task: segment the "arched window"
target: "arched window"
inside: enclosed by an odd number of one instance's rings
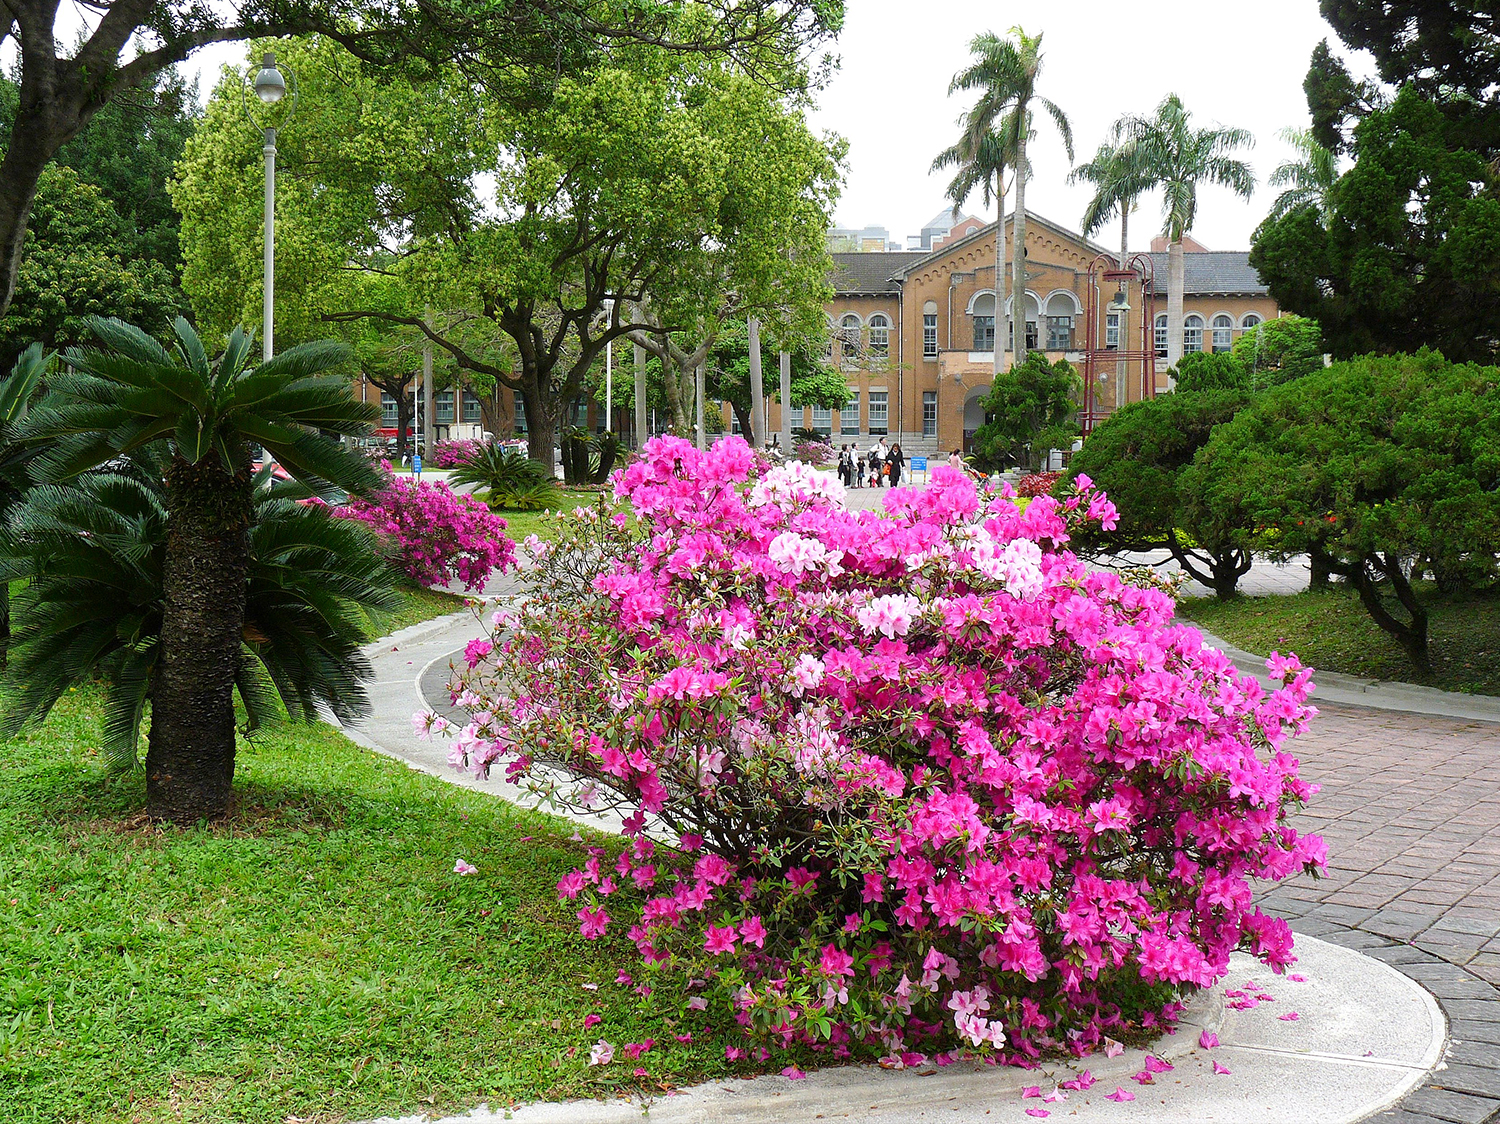
[[[868,322],[869,336],[869,351],[872,358],[879,360],[884,359],[889,353],[889,331],[890,323],[888,318],[885,314],[877,313],[870,317]]]
[[[1257,313],[1251,312],[1245,314],[1242,318],[1240,324],[1241,329],[1247,331],[1257,327],[1263,322],[1263,318]]]
[[[981,293],[974,298],[969,308],[973,326],[973,351],[978,352],[993,352],[995,348],[995,298],[993,293]]]
[[[859,353],[861,338],[861,322],[858,315],[852,312],[844,314],[840,323],[840,337],[842,341],[842,356],[847,361],[856,359]]]
[[[1046,349],[1050,351],[1067,351],[1072,349],[1075,318],[1078,311],[1076,299],[1071,293],[1061,291],[1053,294],[1048,298],[1046,306]]]
[[[1167,314],[1163,313],[1156,316],[1154,324],[1154,340],[1156,353],[1158,358],[1166,358],[1168,354],[1169,341],[1168,330],[1168,319]]]
[[[1216,353],[1227,352],[1232,348],[1233,320],[1229,315],[1221,313],[1215,316],[1212,322],[1212,350]]]
[[[1203,337],[1204,321],[1202,317],[1195,313],[1185,317],[1183,328],[1183,353],[1189,353],[1201,352],[1203,348]]]

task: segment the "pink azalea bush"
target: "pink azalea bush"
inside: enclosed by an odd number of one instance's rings
[[[395,477],[374,502],[356,499],[337,509],[335,514],[360,520],[392,538],[399,554],[398,566],[409,581],[427,587],[459,581],[467,591],[481,588],[494,570],[506,571],[515,561],[515,544],[505,533],[508,523],[472,496],[455,494],[445,483],[415,482],[409,477]]]
[[[833,446],[830,442],[809,440],[797,443],[794,448],[794,456],[804,463],[817,467],[825,466],[833,463],[837,457]]]
[[[472,458],[472,456],[483,448],[483,443],[476,440],[450,440],[436,443],[426,468],[441,470],[453,469]]]
[[[797,462],[759,473],[744,441],[726,437],[706,453],[664,436],[613,482],[636,518],[582,510],[555,546],[531,542],[530,598],[495,615],[493,636],[472,646],[453,696],[473,717],[460,731],[432,713],[416,716],[419,733],[455,734],[450,761],[483,773],[495,767],[566,808],[616,807],[625,815],[626,847],[614,857],[599,847],[557,887],[590,940],[624,931],[644,962],[650,987],[682,1008],[734,1019],[761,1042],[919,1061],[971,1050],[1023,1065],[1047,1052],[1087,1053],[1123,1029],[1171,1021],[1183,995],[1224,975],[1231,951],[1247,948],[1277,971],[1293,960],[1289,927],[1251,906],[1251,883],[1322,868],[1324,844],[1287,826],[1287,815],[1313,791],[1282,744],[1311,718],[1309,672],[1278,656],[1272,671],[1285,685],[1269,694],[1173,618],[1169,596],[1083,567],[1065,548],[1073,528],[1114,522],[1114,508],[1081,477],[1077,495],[1034,498],[1023,513],[1006,494],[981,499],[967,476],[940,465],[929,488],[894,490],[883,513],[848,511],[837,479]]]

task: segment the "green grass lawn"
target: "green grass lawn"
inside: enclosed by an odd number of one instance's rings
[[[402,604],[395,612],[381,615],[372,621],[371,637],[389,634],[409,626],[457,612],[465,609],[465,597],[443,591],[402,585],[397,591]]]
[[[734,1040],[692,1025],[693,1044],[675,1043],[672,1028],[614,981],[618,967],[636,967],[635,951],[621,937],[588,943],[555,893],[555,880],[585,857],[569,825],[445,783],[360,749],[329,727],[288,728],[242,744],[237,766],[238,811],[224,824],[190,830],[154,827],[142,818],[143,780],[103,774],[95,762],[99,731],[91,691],[65,699],[46,726],[0,748],[0,1100],[7,1122],[336,1121],[421,1111],[437,1114],[531,1099],[614,1094],[625,1083],[654,1088],[725,1073],[724,1046]],[[617,1046],[653,1036],[658,1044],[638,1062],[589,1068],[588,1047],[602,1036]],[[452,874],[457,858],[477,864],[475,877]],[[649,1069],[650,1080],[631,1077],[636,1064]],[[588,1012],[604,1020],[585,1033]]]
[[[1225,603],[1211,598],[1183,600],[1178,613],[1237,646],[1259,654],[1292,650],[1311,667],[1374,679],[1420,682],[1452,691],[1500,695],[1500,597],[1493,594],[1453,598],[1441,596],[1429,587],[1420,591],[1430,610],[1429,643],[1434,675],[1427,679],[1419,678],[1399,645],[1376,625],[1352,591],[1335,588],[1326,592],[1306,592],[1291,596],[1243,597]]]

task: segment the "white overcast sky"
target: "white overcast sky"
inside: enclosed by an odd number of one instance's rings
[[[943,207],[947,175],[928,172],[934,156],[957,137],[956,122],[972,96],[947,97],[949,78],[967,62],[970,38],[987,30],[1001,35],[1016,25],[1043,37],[1044,67],[1038,89],[1069,113],[1079,161],[1091,156],[1116,117],[1125,113],[1148,114],[1166,94],[1177,92],[1200,125],[1215,122],[1251,130],[1258,143],[1245,155],[1262,186],[1248,203],[1219,188],[1201,189],[1194,235],[1211,249],[1244,249],[1274,195],[1264,180],[1289,151],[1277,136],[1280,129],[1309,123],[1302,83],[1313,47],[1325,36],[1340,54],[1349,56],[1319,13],[1316,0],[1258,0],[1252,3],[1171,0],[1123,4],[1078,0],[1023,4],[999,0],[847,0],[845,27],[836,49],[843,65],[819,98],[814,127],[837,133],[850,141],[846,184],[835,215],[843,227],[885,226],[900,243]],[[1087,186],[1067,186],[1067,157],[1047,117],[1037,116],[1044,139],[1036,146],[1027,209],[1075,230],[1089,195]],[[1147,198],[1132,219],[1131,248],[1144,249],[1161,226],[1159,198]],[[1119,245],[1117,222],[1097,236],[1106,247]],[[1373,70],[1366,58],[1349,59],[1357,74]],[[967,211],[987,220],[976,193]]]
[[[1125,113],[1149,113],[1167,93],[1178,92],[1200,125],[1215,122],[1249,129],[1258,142],[1246,155],[1262,185],[1249,203],[1212,186],[1201,190],[1195,237],[1212,249],[1247,249],[1251,233],[1269,207],[1273,192],[1263,184],[1270,171],[1289,154],[1277,132],[1309,121],[1302,86],[1312,48],[1325,36],[1344,57],[1350,57],[1318,13],[1317,0],[1257,0],[1250,4],[1215,0],[1158,0],[1147,4],[1070,0],[1025,4],[1002,0],[846,0],[846,24],[835,49],[842,65],[819,96],[813,127],[841,135],[850,142],[846,180],[836,212],[838,226],[882,226],[900,243],[943,207],[947,176],[928,172],[933,156],[953,141],[966,98],[946,96],[949,79],[967,61],[970,38],[986,30],[1003,33],[1018,24],[1029,33],[1043,32],[1044,71],[1038,88],[1070,114],[1079,161],[1090,157],[1116,117]],[[1028,210],[1075,230],[1088,197],[1087,186],[1067,186],[1068,161],[1048,118],[1038,116],[1043,138],[1033,148],[1034,177],[1028,187]],[[222,65],[246,62],[245,44],[221,44],[196,53],[183,69],[200,77],[200,97],[207,98]],[[1159,198],[1148,197],[1132,219],[1132,249],[1143,249],[1160,227]],[[78,34],[83,10],[64,3],[57,37],[66,43]],[[1111,224],[1097,236],[1105,246],[1118,246],[1118,225]],[[1372,71],[1367,58],[1348,58],[1358,75]],[[0,63],[14,65],[14,44],[6,43]],[[987,220],[976,195],[966,210]]]

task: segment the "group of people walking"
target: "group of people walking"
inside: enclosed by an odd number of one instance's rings
[[[898,486],[906,463],[900,444],[887,445],[884,437],[866,453],[861,453],[848,443],[841,447],[838,465],[839,477],[846,487],[863,487]]]

